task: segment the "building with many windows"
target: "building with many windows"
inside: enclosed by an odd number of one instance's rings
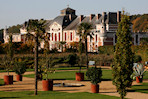
[[[46,31],[49,41],[50,50],[56,48],[60,51],[62,50],[62,47],[58,44],[61,42],[65,42],[65,47],[71,47],[71,44],[74,43],[78,43],[80,38],[79,39],[79,35],[77,33],[77,28],[80,24],[84,22],[88,22],[91,23],[93,28],[91,32],[93,38],[87,37],[88,41],[87,39],[88,51],[91,52],[97,52],[99,46],[110,45],[115,45],[116,41],[116,31],[118,27],[118,23],[120,22],[121,16],[121,11],[115,12],[107,12],[109,13],[104,12],[101,14],[91,14],[87,16],[82,15],[78,16],[77,17],[76,12],[75,10],[68,7],[65,9],[61,10],[61,14],[52,20],[47,20],[46,25]],[[148,37],[148,33],[133,33],[132,30],[132,24],[131,27],[131,32],[133,39],[133,44],[135,45],[139,45],[140,39],[143,38]],[[26,39],[24,35],[25,34],[27,33],[25,26],[23,26],[20,30],[21,33],[16,35],[18,35],[18,40],[15,41],[25,42]],[[44,47],[44,43],[42,40],[41,45],[42,49]],[[5,43],[7,38],[4,34],[5,41]],[[17,36],[13,37],[16,38]]]

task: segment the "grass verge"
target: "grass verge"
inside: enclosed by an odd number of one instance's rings
[[[136,85],[132,86],[132,90],[137,92],[146,93],[148,94],[148,83],[142,83],[142,85]]]
[[[95,98],[100,99],[119,99],[119,97],[109,96],[100,94],[96,94],[84,92],[80,93],[74,93],[58,92],[53,91],[51,92],[52,91],[42,92],[38,92],[38,95],[36,96],[34,96],[34,92],[24,91],[26,92],[0,92],[0,99],[14,99],[12,98],[19,99],[97,99]]]
[[[64,71],[60,72],[50,73],[48,77],[50,79],[60,79],[71,80],[75,80],[75,73],[78,71]],[[103,76],[102,75],[102,80],[107,81],[107,80],[111,80],[112,78],[112,71],[110,70],[102,70]],[[24,77],[34,78],[34,74],[30,74],[28,75],[24,75]],[[86,81],[87,80],[88,80],[86,76],[84,77]],[[85,71],[81,71],[85,73],[87,72]]]

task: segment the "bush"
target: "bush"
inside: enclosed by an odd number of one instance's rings
[[[71,66],[76,64],[77,62],[77,54],[70,54],[68,57],[69,62],[68,60],[68,62]]]
[[[26,71],[25,63],[23,62],[15,62],[14,65],[13,69],[16,74],[20,75],[25,73]]]
[[[97,68],[94,67],[90,68],[89,68],[86,73],[86,76],[89,77],[87,78],[91,80],[91,83],[96,85],[97,83],[101,82],[102,72],[101,68]]]
[[[99,47],[98,48],[99,54],[108,54],[109,55],[114,53],[114,46],[101,46]]]

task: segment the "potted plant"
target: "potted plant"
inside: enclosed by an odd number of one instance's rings
[[[99,93],[99,87],[98,83],[100,83],[101,82],[102,72],[101,68],[91,67],[93,68],[89,68],[86,73],[86,75],[88,78],[88,80],[89,78],[92,84],[91,85],[91,89],[92,93]]]
[[[79,53],[79,60],[78,65],[80,68],[79,67],[79,72],[76,72],[76,81],[83,81],[84,79],[84,74],[85,73],[81,72],[82,64],[82,56],[83,48],[83,44],[80,39],[79,44],[79,51],[78,49]]]
[[[53,80],[52,79],[48,79],[48,75],[49,73],[53,73],[55,70],[51,68],[56,64],[53,62],[52,61],[52,57],[48,58],[49,57],[44,57],[47,59],[44,59],[44,64],[42,65],[43,69],[43,74],[45,75],[45,79],[42,80],[43,91],[53,91]],[[42,60],[42,62],[43,62],[43,61]]]
[[[13,84],[13,75],[9,75],[9,71],[10,71],[13,63],[11,63],[13,62],[9,60],[11,59],[6,56],[4,56],[3,61],[5,68],[6,72],[7,70],[8,75],[4,75],[4,84],[6,85]]]
[[[8,73],[8,75],[4,75],[4,84],[6,85],[13,84],[13,75],[9,75],[9,72],[12,67],[13,63],[13,58],[14,54],[13,47],[12,38],[12,34],[10,34],[9,37],[9,41],[8,46],[7,55],[4,56],[3,61],[5,68]]]
[[[16,61],[15,60],[13,69],[16,74],[17,74],[16,77],[16,81],[22,81],[22,73],[23,75],[26,71],[26,67],[24,62],[20,61]]]
[[[134,63],[133,69],[134,71],[133,75],[134,73],[134,77],[136,77],[136,82],[138,83],[142,83],[143,79],[143,74],[146,72],[147,68],[146,68],[140,63]]]

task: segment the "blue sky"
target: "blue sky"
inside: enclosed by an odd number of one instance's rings
[[[47,19],[52,19],[59,15],[60,15],[60,10],[61,10],[67,7],[67,5],[76,10],[76,14],[79,15],[83,14],[84,15],[95,14],[105,12],[110,12],[122,10],[123,7],[127,13],[128,11],[131,15],[134,14],[141,14],[148,13],[148,0],[0,0],[0,29],[14,25],[21,24],[25,21],[29,19],[38,19],[42,18]]]

